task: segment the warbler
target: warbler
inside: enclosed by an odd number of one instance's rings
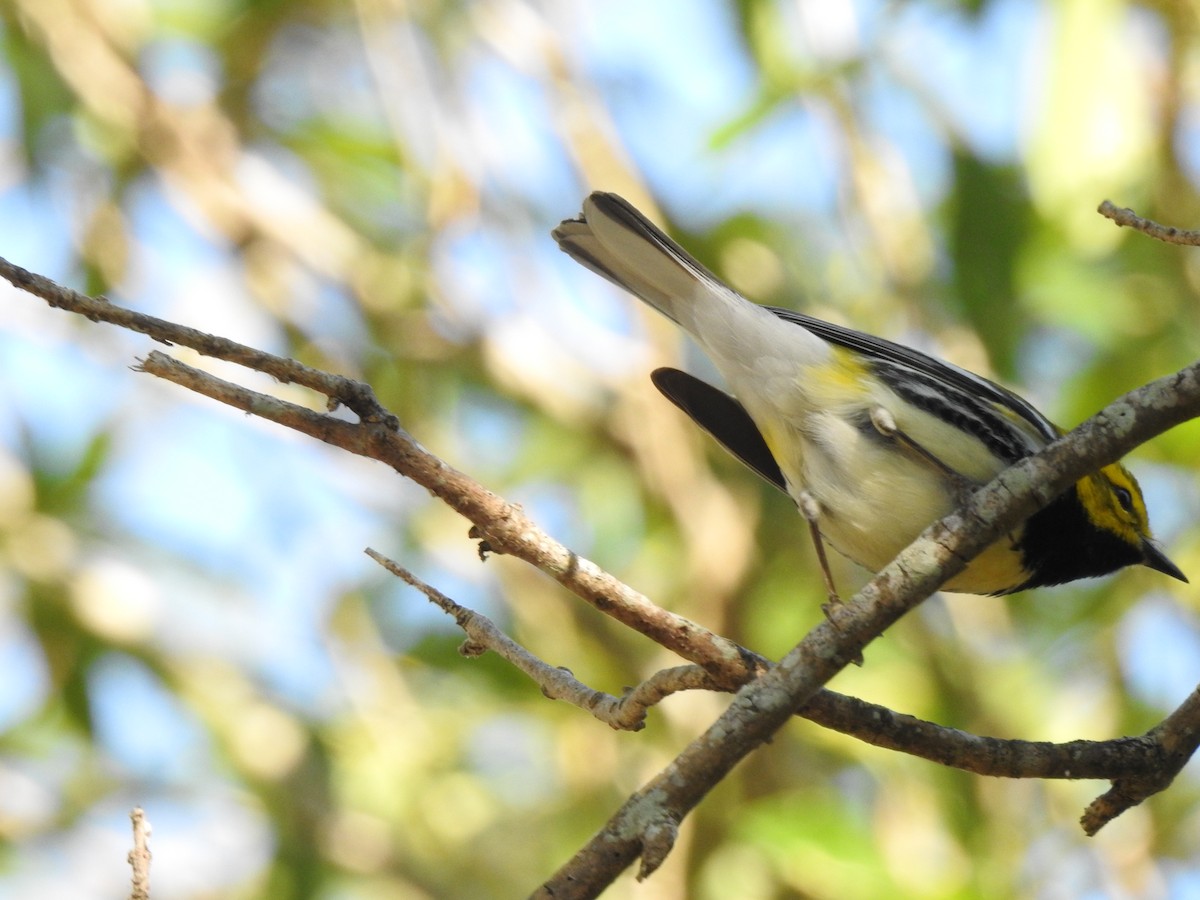
[[[831,597],[837,597],[823,552],[825,543],[873,573],[886,565],[928,525],[953,510],[966,493],[1060,436],[1063,432],[1023,398],[985,378],[902,345],[788,310],[755,304],[728,287],[619,195],[598,191],[585,199],[581,216],[563,221],[552,233],[560,248],[581,264],[649,304],[691,334],[727,382],[728,393],[678,369],[660,368],[650,376],[659,390],[742,462],[792,497],[810,527]],[[994,542],[944,586],[947,591],[1002,595],[1104,574],[1138,563],[1185,582],[1186,578],[1153,541],[1143,495],[1133,475],[1118,462],[1084,477],[1013,531]]]

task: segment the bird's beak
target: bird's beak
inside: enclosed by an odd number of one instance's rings
[[[1189,580],[1183,573],[1162,551],[1155,543],[1148,539],[1143,539],[1142,544],[1143,558],[1142,562],[1145,566],[1168,575],[1187,584]]]

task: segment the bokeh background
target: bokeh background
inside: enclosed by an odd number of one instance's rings
[[[1200,47],[1194,3],[1110,0],[565,2],[393,0],[0,0],[0,255],[84,291],[370,382],[422,444],[525,508],[557,537],[660,602],[767,655],[779,656],[820,618],[821,583],[792,505],[725,456],[648,386],[648,370],[670,363],[710,371],[677,333],[558,252],[547,234],[593,187],[622,191],[743,292],[913,344],[1013,384],[1070,427],[1122,392],[1191,362],[1200,343],[1197,254],[1118,229],[1094,212],[1104,197],[1174,225],[1200,227]],[[541,693],[495,658],[463,660],[452,624],[362,555],[372,545],[499,622],[540,656],[614,693],[673,660],[511,559],[479,560],[465,523],[380,465],[349,457],[129,370],[150,341],[68,316],[6,287],[0,293],[0,895],[110,898],[127,894],[128,809],[140,803],[153,823],[155,897],[500,898],[530,891],[724,707],[725,697],[672,697],[640,734],[619,734]],[[686,823],[676,853],[648,884],[622,878],[613,898],[1200,897],[1200,785],[1193,765],[1172,788],[1087,840],[1075,820],[1103,783],[1029,783],[983,779],[880,750],[797,721],[734,773]],[[1116,737],[1149,728],[1200,682],[1197,587],[1130,570],[1110,579],[1003,599],[937,597],[892,630],[834,688],[975,733],[1043,740]],[[1200,583],[1198,428],[1189,424],[1138,450],[1133,462],[1170,555]],[[318,406],[319,398],[247,377],[242,380]],[[865,576],[843,565],[847,590]]]

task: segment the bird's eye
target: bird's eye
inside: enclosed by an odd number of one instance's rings
[[[1117,500],[1123,510],[1129,513],[1133,513],[1133,499],[1130,491],[1122,487],[1116,487],[1114,490]]]

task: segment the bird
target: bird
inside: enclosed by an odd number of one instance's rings
[[[583,200],[581,214],[554,227],[552,237],[573,260],[648,304],[689,333],[723,377],[727,391],[676,368],[657,368],[650,377],[661,393],[753,471],[790,496],[808,525],[831,601],[838,599],[825,552],[826,545],[873,573],[879,571],[913,541],[925,527],[953,511],[967,494],[1010,466],[1040,450],[1064,433],[1025,399],[986,378],[906,346],[795,311],[757,304],[731,289],[620,195],[596,190]],[[942,586],[945,591],[1000,596],[1106,574],[1137,563],[1184,582],[1188,579],[1153,540],[1142,490],[1127,468],[1116,462],[1086,475],[1009,533],[1000,537]]]

